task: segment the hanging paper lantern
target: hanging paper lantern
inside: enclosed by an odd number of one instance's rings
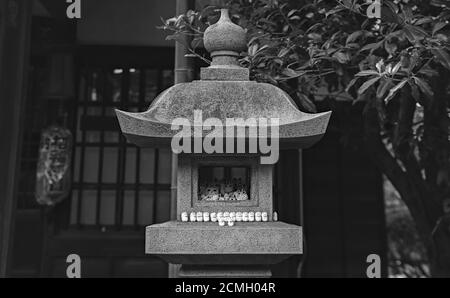
[[[36,193],[37,202],[42,205],[53,206],[67,198],[70,192],[71,184],[71,177],[70,173],[73,142],[72,134],[69,130],[63,127],[53,126],[42,132],[37,170]]]

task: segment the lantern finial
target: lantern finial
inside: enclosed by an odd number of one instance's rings
[[[221,16],[218,22],[212,25],[205,31],[204,40],[205,48],[210,52],[213,59],[212,64],[214,66],[238,65],[238,59],[240,52],[245,51],[247,47],[246,36],[246,31],[241,27],[233,23],[230,18],[228,9],[221,9]]]

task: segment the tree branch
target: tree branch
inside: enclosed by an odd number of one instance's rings
[[[415,150],[416,148],[413,143],[414,138],[413,125],[417,107],[415,100],[411,97],[410,88],[406,87],[402,91],[401,97],[399,99],[400,105],[398,115],[398,124],[396,128],[392,142],[394,145],[394,151],[398,159],[400,159],[407,171],[407,177],[411,185],[419,195],[417,203],[421,209],[423,209],[426,214],[426,219],[430,225],[435,225],[436,221],[441,215],[441,207],[438,203],[439,200],[436,199],[436,194],[427,182],[420,164],[419,157]]]
[[[415,192],[414,185],[408,180],[408,173],[404,171],[394,156],[388,150],[382,140],[381,135],[381,126],[375,100],[372,100],[367,103],[363,114],[364,118],[364,123],[365,141],[368,152],[382,173],[385,174],[400,194],[402,199],[408,207],[413,217],[418,224],[418,230],[424,240],[430,240],[429,238],[433,229],[433,225],[430,224],[426,213],[421,204],[420,199]]]

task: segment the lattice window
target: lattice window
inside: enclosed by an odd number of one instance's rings
[[[129,228],[138,228],[169,219],[171,150],[141,149],[127,142],[120,132],[114,110],[116,108],[134,112],[145,111],[157,94],[173,84],[173,71],[164,69],[104,68],[88,68],[82,70],[79,94],[76,106],[76,123],[73,179],[74,183],[71,201],[70,227],[96,227],[105,229],[111,227],[118,229]]]

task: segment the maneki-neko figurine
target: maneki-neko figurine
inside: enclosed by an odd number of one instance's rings
[[[226,181],[217,182],[217,180],[211,184],[202,184],[199,188],[199,197],[201,201],[212,202],[218,202],[216,201],[224,202],[241,201],[245,201],[249,200],[249,192],[247,189],[246,185],[242,184],[240,180],[233,179],[233,182],[224,182]]]

